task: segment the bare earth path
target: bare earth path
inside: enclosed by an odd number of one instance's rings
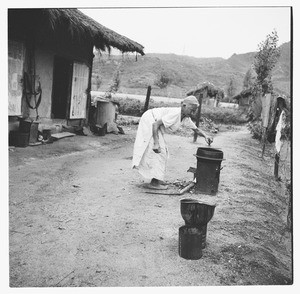
[[[269,157],[264,161],[258,158],[260,147],[258,142],[250,138],[248,131],[243,127],[238,130],[218,133],[212,147],[222,147],[225,159],[220,177],[219,193],[214,198],[218,204],[213,218],[208,225],[207,247],[200,260],[191,261],[180,258],[178,254],[178,228],[184,224],[180,214],[180,196],[156,195],[146,194],[140,186],[142,179],[130,168],[134,135],[134,130],[127,130],[124,136],[108,135],[104,137],[76,137],[63,139],[50,145],[18,149],[10,153],[9,183],[10,279],[10,287],[135,286],[243,285],[265,285],[290,284],[292,280],[291,234],[285,230],[288,198],[284,193],[283,185],[272,178],[273,158]],[[202,138],[194,145],[191,138],[167,135],[171,153],[167,177],[169,181],[192,179],[192,174],[185,172],[191,166],[197,166],[194,154],[198,146],[205,146]],[[201,199],[201,194],[191,196]]]

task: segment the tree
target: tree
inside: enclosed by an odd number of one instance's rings
[[[156,85],[160,88],[162,89],[167,87],[172,81],[172,79],[170,75],[170,74],[163,70],[157,75],[157,79],[155,81],[155,85]]]
[[[267,93],[272,93],[273,89],[272,80],[272,71],[276,64],[280,56],[280,50],[281,49],[277,48],[278,36],[275,29],[271,34],[267,35],[266,40],[259,43],[258,47],[258,51],[254,57],[253,68],[256,74],[256,79],[252,88],[252,92],[251,107],[249,110],[249,117],[252,117],[254,119],[258,118],[258,112],[254,109],[261,110],[261,101],[260,97],[265,95]]]
[[[259,97],[261,94],[263,98],[265,94],[273,92],[272,77],[272,71],[276,64],[280,56],[280,51],[277,46],[278,40],[278,36],[276,30],[275,30],[271,32],[271,34],[267,35],[266,40],[262,42],[258,45],[258,51],[254,57],[254,69],[257,75],[256,82],[254,86],[254,90],[256,98],[253,102],[252,107],[259,101]],[[262,132],[262,140],[261,138],[262,146],[262,158],[264,154],[268,129],[267,126],[261,126]]]
[[[252,88],[254,84],[253,70],[250,67],[246,73],[244,77],[243,84],[243,86],[244,90]]]
[[[234,77],[232,76],[231,75],[229,82],[229,84],[227,88],[227,95],[229,99],[230,102],[230,98],[232,98],[235,94],[237,89],[236,86],[236,82]]]
[[[98,74],[95,79],[96,81],[95,80],[96,86],[96,87],[97,92],[100,88],[102,81],[102,79]]]
[[[258,45],[258,51],[254,57],[254,69],[257,75],[256,81],[256,85],[262,92],[264,94],[272,91],[271,75],[272,71],[276,64],[280,56],[280,50],[277,46],[278,40],[278,35],[275,29],[271,34],[267,35],[266,40],[262,42]]]
[[[118,65],[114,73],[108,92],[111,96],[111,93],[116,93],[118,90],[120,86],[121,81],[120,74],[122,64],[122,60]]]

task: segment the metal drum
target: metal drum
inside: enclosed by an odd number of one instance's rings
[[[202,251],[206,246],[207,224],[213,217],[216,204],[211,203],[211,204],[199,201],[200,200],[186,198],[180,200],[180,211],[183,218],[185,222],[185,226],[180,227],[179,232],[179,255],[186,259],[200,259],[202,256]]]
[[[203,254],[202,253],[202,230],[196,227],[183,226],[179,228],[179,256],[186,259],[192,260],[196,260],[201,258]]]
[[[201,193],[212,195],[216,195],[218,191],[219,179],[220,177],[221,163],[223,159],[223,152],[220,150],[212,148],[208,148],[200,147],[197,151],[196,158],[197,156],[197,169],[195,174],[196,180],[195,191]]]

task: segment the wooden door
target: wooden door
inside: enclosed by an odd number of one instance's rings
[[[72,88],[71,92],[70,111],[70,119],[81,119],[86,118],[87,96],[86,89],[87,91],[88,85],[89,71],[89,67],[84,64],[74,62],[73,67]]]
[[[23,89],[21,80],[23,76],[23,70],[25,54],[25,48],[23,44],[19,42],[9,40],[8,45],[8,116],[18,116],[22,114],[21,110],[22,96],[22,89]]]

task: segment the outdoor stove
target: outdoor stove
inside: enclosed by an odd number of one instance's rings
[[[216,205],[213,201],[206,202],[199,200],[186,198],[188,199],[181,199],[180,204],[181,214],[185,222],[185,225],[179,228],[179,255],[184,258],[194,260],[202,258],[202,251],[206,246],[207,226],[208,222],[212,219]],[[200,147],[195,155],[197,159],[197,168],[190,167],[188,171],[194,173],[194,181],[196,182],[194,188],[194,194],[206,194],[210,196],[217,195],[221,168],[221,163],[223,159],[223,152],[220,150],[212,148],[204,148]]]
[[[198,193],[212,195],[216,195],[218,191],[219,179],[220,179],[221,163],[223,159],[223,152],[218,149],[206,147],[200,147],[195,155],[197,159],[197,168],[191,168],[187,171],[194,172],[194,180],[196,177],[195,192]]]

